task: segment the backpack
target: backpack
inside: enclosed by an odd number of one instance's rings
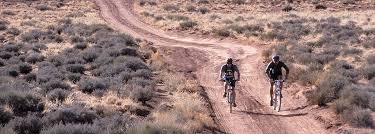
[[[229,67],[227,63],[226,65],[224,65],[223,69],[226,76],[234,76],[234,70],[235,72],[234,68],[235,70],[235,65],[231,64],[233,65]]]

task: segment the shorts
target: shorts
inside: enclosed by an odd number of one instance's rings
[[[273,80],[281,80],[282,79],[282,75],[271,75],[270,79],[271,78]]]
[[[226,76],[224,76],[223,79],[226,83],[233,87],[235,87],[236,81],[235,82],[234,77]]]

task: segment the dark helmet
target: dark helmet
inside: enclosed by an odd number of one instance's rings
[[[232,58],[228,58],[227,60],[227,64],[232,64],[233,63],[233,59]]]
[[[280,56],[278,55],[274,55],[272,58],[273,62],[274,60],[275,62],[280,61]]]

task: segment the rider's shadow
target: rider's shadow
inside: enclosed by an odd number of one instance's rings
[[[265,113],[260,112],[246,111],[239,111],[240,113],[244,113],[250,115],[263,116],[267,116],[282,117],[289,117],[304,116],[308,114],[309,113],[297,113],[281,114]]]

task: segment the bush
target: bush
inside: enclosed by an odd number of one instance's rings
[[[0,58],[5,59],[10,59],[12,56],[12,54],[8,52],[1,52],[0,54]]]
[[[366,65],[363,69],[363,73],[364,77],[368,79],[369,80],[373,79],[374,77],[375,79],[375,64],[371,64],[373,65]]]
[[[372,120],[371,112],[368,110],[360,109],[362,108],[356,108],[356,107],[352,109],[354,110],[348,110],[344,111],[343,115],[343,119],[358,127],[370,127],[370,128],[374,127],[373,118]]]
[[[163,9],[167,11],[171,11],[174,12],[179,11],[179,7],[177,5],[167,4],[168,5],[164,5],[163,8]]]
[[[324,10],[327,9],[327,6],[326,6],[322,4],[317,4],[316,6],[315,4],[315,9],[320,9]]]
[[[6,15],[13,16],[17,14],[12,11],[8,10],[3,10],[1,14]]]
[[[192,12],[196,11],[196,7],[192,5],[188,5],[186,8],[186,9],[188,12]]]
[[[367,48],[375,48],[375,39],[370,39],[372,40],[365,41],[363,44],[364,47]]]
[[[7,124],[13,117],[13,114],[5,109],[4,107],[0,105],[0,126],[3,125]]]
[[[6,61],[2,59],[0,59],[0,67],[2,67],[6,65]]]
[[[38,53],[32,53],[28,55],[25,60],[26,60],[26,62],[34,64],[37,62],[40,62],[44,60],[44,56]]]
[[[367,63],[370,64],[375,64],[375,54],[372,54],[368,56],[367,59]]]
[[[28,82],[36,81],[37,77],[36,78],[36,74],[32,73],[28,73],[30,74],[26,74],[24,77],[24,79]]]
[[[132,48],[123,48],[120,50],[120,54],[126,56],[138,56],[138,53],[136,49]]]
[[[346,85],[350,84],[350,82],[348,78],[344,76],[338,74],[333,73],[327,74],[318,82],[317,87],[319,88],[309,95],[306,97],[309,99],[310,103],[315,104],[321,106],[325,106],[326,104],[327,103],[333,101],[333,100],[338,98],[338,94]]]
[[[37,72],[37,81],[40,83],[45,83],[51,80],[61,80],[65,77],[64,76],[56,67],[52,65],[53,66],[39,66],[39,68]]]
[[[294,8],[290,5],[285,5],[282,9],[282,11],[287,12],[294,10]]]
[[[100,127],[90,124],[65,124],[61,123],[57,125],[55,125],[52,127],[42,130],[41,134],[99,134],[104,133],[102,129]]]
[[[22,63],[18,65],[20,73],[25,74],[27,74],[31,72],[32,70],[32,66],[26,63]]]
[[[10,28],[7,30],[7,34],[12,34],[10,35],[16,36],[21,34],[21,31],[19,29],[15,28]]]
[[[32,30],[30,31],[25,33],[21,35],[21,40],[24,42],[38,42],[41,38],[42,40],[43,35],[44,37],[46,33],[40,30]]]
[[[74,107],[60,109],[56,111],[48,113],[47,115],[43,117],[43,123],[47,125],[52,125],[60,123],[66,124],[71,123],[78,123],[82,124],[89,123],[93,124],[94,120],[98,118],[97,114],[94,111],[83,108],[80,106],[72,106]]]
[[[102,53],[98,50],[90,49],[88,49],[83,52],[82,53],[82,58],[87,62],[92,62],[99,56],[98,53]]]
[[[74,83],[78,82],[79,81],[80,81],[82,74],[76,73],[70,73],[65,77],[69,78],[67,79]]]
[[[72,73],[77,73],[84,74],[85,69],[84,65],[80,64],[70,64],[66,66],[66,70]]]
[[[213,32],[214,33],[219,36],[225,37],[229,37],[231,34],[232,33],[228,30],[224,29],[214,29]]]
[[[78,82],[79,90],[80,90],[85,93],[91,93],[96,90],[104,90],[108,88],[107,82],[106,84],[103,80],[99,79],[81,79],[79,83]]]
[[[85,49],[89,46],[85,43],[81,43],[83,42],[79,43],[76,43],[74,46],[74,48],[83,50],[84,49]]]
[[[0,22],[0,31],[3,31],[7,29],[7,25]]]
[[[11,91],[13,92],[8,92],[3,94],[4,98],[0,98],[0,100],[5,100],[6,103],[11,107],[14,114],[14,115],[18,116],[22,116],[26,115],[29,111],[31,112],[35,112],[42,111],[43,109],[43,105],[40,104],[41,100],[40,97],[37,96],[30,93],[26,93],[17,91]]]
[[[51,56],[46,60],[48,61],[54,65],[54,66],[59,67],[57,66],[62,66],[65,62],[65,58],[62,56]]]
[[[233,3],[239,5],[245,4],[246,2],[246,0],[232,0]]]
[[[190,20],[190,18],[182,15],[167,15],[166,18],[171,20],[178,21],[186,21]]]
[[[55,88],[57,89],[54,89],[48,93],[47,98],[52,101],[56,101],[63,102],[67,96],[68,96],[70,92],[66,90],[59,88]]]
[[[364,52],[360,49],[355,48],[351,48],[351,49],[348,48],[343,50],[343,55],[359,55],[363,53]]]
[[[14,77],[15,77],[19,76],[19,72],[18,72],[17,68],[11,67],[12,68],[7,68],[7,75]]]
[[[180,26],[183,30],[187,30],[196,26],[198,24],[196,22],[190,21],[184,21],[186,22],[182,22],[181,21]]]
[[[152,5],[150,6],[157,5],[157,4],[155,1],[151,0],[140,0],[139,3],[139,5],[143,6],[147,4]]]
[[[52,9],[47,5],[43,4],[40,4],[36,6],[36,9],[43,11],[50,10]]]
[[[200,7],[199,9],[198,7],[198,11],[203,14],[209,13],[211,11],[209,9],[204,7]]]
[[[40,52],[43,50],[49,49],[48,48],[46,45],[38,43],[36,43],[32,45],[32,50],[34,50],[34,51],[39,53]]]
[[[71,43],[81,43],[85,41],[84,38],[83,38],[79,36],[72,36],[71,39]]]
[[[34,115],[29,115],[26,117],[17,117],[13,120],[12,120],[10,124],[15,132],[19,134],[39,134],[43,127],[42,121],[41,123],[40,118]]]
[[[197,3],[200,4],[209,4],[209,0],[198,0]]]
[[[60,89],[69,90],[71,89],[70,85],[66,83],[61,81],[62,80],[52,80],[50,81],[49,81],[44,85],[45,93],[49,93],[48,92],[53,90],[56,89]]]
[[[151,100],[153,96],[153,92],[151,87],[149,86],[144,87],[140,86],[133,86],[132,97],[137,101],[142,102],[142,104],[146,104],[146,100],[147,101]]]

